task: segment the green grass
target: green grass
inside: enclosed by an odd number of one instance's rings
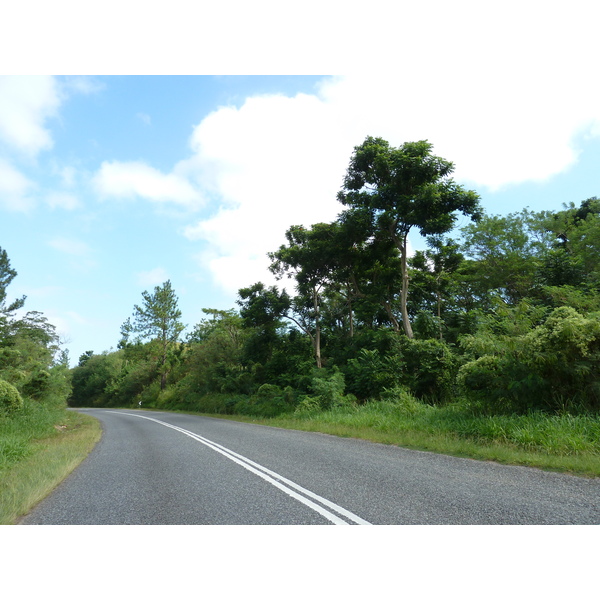
[[[0,524],[10,524],[14,523],[54,489],[87,455],[100,438],[101,430],[99,422],[94,418],[51,405],[40,404],[29,401],[18,415],[0,417]]]
[[[600,417],[591,415],[551,415],[540,413],[524,415],[479,415],[461,406],[432,407],[415,401],[411,403],[375,402],[360,406],[335,408],[327,411],[285,415],[273,418],[217,415],[224,418],[284,428],[325,433],[343,437],[350,437],[415,449],[508,464],[521,465],[591,477],[600,477]]]

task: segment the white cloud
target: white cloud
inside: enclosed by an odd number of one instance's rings
[[[198,191],[183,177],[175,173],[164,174],[140,161],[126,162],[112,161],[114,162],[103,162],[99,170],[93,178],[93,184],[98,192],[105,197],[122,198],[126,199],[139,197],[156,203],[174,203],[186,207],[193,208],[202,203],[202,199]]]
[[[34,156],[41,151],[52,147],[53,143],[50,133],[44,125],[47,118],[54,116],[60,104],[59,88],[55,79],[49,76],[13,76],[0,76],[0,139],[10,146],[27,155]]]
[[[479,27],[452,14],[440,15],[427,27],[404,27],[393,62],[383,61],[379,72],[376,65],[366,74],[324,79],[315,95],[249,97],[241,107],[218,108],[195,127],[189,143],[194,154],[175,169],[199,185],[207,197],[219,200],[212,215],[189,225],[183,232],[188,239],[207,243],[202,261],[222,287],[231,292],[253,280],[268,277],[266,252],[276,250],[290,225],[332,220],[344,207],[335,200],[353,150],[368,135],[381,136],[396,147],[406,141],[428,139],[434,146],[434,153],[455,162],[455,178],[480,192],[522,182],[546,180],[570,168],[579,156],[578,141],[600,134],[599,83],[590,74],[596,71],[592,24],[544,5],[541,11],[518,4],[519,19],[510,10],[473,12]],[[452,13],[454,6],[450,4],[441,10]],[[422,24],[427,19],[418,11]]]
[[[138,273],[136,276],[136,280],[139,285],[146,286],[157,286],[162,284],[168,280],[169,278],[167,271],[162,267],[158,267],[151,270]]]
[[[195,128],[191,141],[194,157],[177,165],[179,170],[186,173],[204,187],[207,195],[218,196],[222,206],[215,215],[185,229],[184,234],[191,240],[202,239],[208,242],[215,253],[213,257],[206,256],[206,264],[220,284],[229,291],[268,277],[266,253],[277,249],[285,241],[284,232],[293,224],[311,224],[334,219],[343,207],[335,200],[352,147],[352,135],[338,127],[329,107],[319,97],[301,94],[293,98],[281,96],[250,97],[240,109],[226,108],[212,113]]]
[[[35,206],[35,202],[29,193],[34,189],[34,184],[8,162],[0,157],[0,205],[6,209],[15,212],[27,212]]]

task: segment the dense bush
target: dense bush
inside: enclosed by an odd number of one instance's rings
[[[369,399],[379,399],[384,389],[393,387],[401,383],[403,371],[402,357],[398,354],[388,355],[382,355],[378,349],[372,349],[362,348],[358,353],[357,357],[349,359],[344,369],[347,391],[362,401]]]
[[[282,390],[279,386],[271,384],[264,384],[258,388],[256,393],[237,402],[234,407],[235,412],[247,415],[265,417],[272,417],[293,410],[294,404],[294,394],[292,388],[288,387]]]
[[[505,410],[526,411],[531,409],[570,410],[600,408],[600,314],[591,314],[585,317],[569,307],[561,307],[554,310],[544,322],[525,334],[514,336],[497,336],[487,343],[474,337],[463,340],[463,346],[487,352],[468,362],[460,368],[458,380],[466,396],[477,403]]]
[[[403,374],[399,381],[410,390],[414,396],[433,404],[443,403],[455,399],[455,383],[459,365],[459,359],[449,346],[441,340],[433,339],[412,339],[402,338],[401,342],[403,365]]]
[[[335,223],[291,228],[286,235],[289,244],[270,254],[272,273],[296,279],[293,293],[259,283],[239,291],[239,312],[203,308],[208,317],[196,325],[184,342],[174,341],[161,368],[157,368],[158,341],[143,343],[124,338],[119,351],[96,357],[87,352],[73,373],[72,405],[126,406],[141,400],[147,406],[272,417],[285,412],[309,412],[372,402],[427,407],[456,404],[485,412],[575,411],[600,410],[600,289],[600,200],[591,197],[578,208],[572,204],[559,213],[523,211],[505,216],[485,216],[462,229],[462,242],[426,234],[428,249],[409,260],[407,299],[402,297],[401,258],[389,235],[390,215],[376,214],[366,207],[345,211]],[[43,390],[49,365],[24,369],[22,357],[34,355],[26,335],[0,349],[0,376],[31,396]],[[403,300],[407,311],[401,319]],[[413,338],[406,320],[412,323]]]
[[[337,406],[342,406],[355,403],[357,399],[353,394],[345,394],[346,387],[344,374],[335,366],[331,372],[324,369],[320,369],[316,370],[312,379],[311,386],[312,396],[322,409],[328,409]]]
[[[0,411],[11,413],[22,408],[23,406],[23,399],[15,386],[5,381],[0,379]]]

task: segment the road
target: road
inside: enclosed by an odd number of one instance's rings
[[[591,479],[416,451],[364,441],[196,416],[155,411],[83,409],[103,422],[103,437],[88,457],[59,487],[20,522],[24,524],[311,524],[364,525],[373,524],[600,524],[600,479]]]

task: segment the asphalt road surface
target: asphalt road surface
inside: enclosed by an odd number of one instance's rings
[[[103,423],[103,437],[84,462],[49,496],[19,522],[26,524],[340,524],[600,524],[600,480],[578,477],[416,451],[363,441],[195,416],[154,411],[84,409]]]

